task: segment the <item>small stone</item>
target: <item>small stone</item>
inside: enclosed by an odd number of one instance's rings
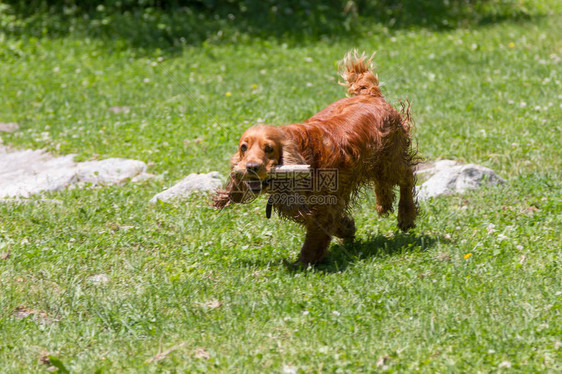
[[[208,359],[210,358],[210,354],[204,349],[206,348],[199,348],[194,351],[194,357],[200,359]]]
[[[283,365],[282,372],[284,374],[296,374],[297,372],[297,368],[295,366],[289,365],[285,365],[284,367]]]
[[[126,113],[130,112],[130,107],[128,106],[115,106],[108,108],[108,112],[109,111],[116,114],[125,113]]]
[[[391,357],[387,356],[383,356],[379,358],[376,363],[376,367],[380,367],[379,368],[387,366],[388,363],[392,360]]]
[[[12,132],[18,129],[19,128],[19,124],[14,122],[6,123],[4,123],[0,122],[0,132]]]
[[[48,316],[45,312],[41,311],[28,309],[22,306],[15,309],[12,313],[13,317],[18,320],[22,320],[28,318],[28,317],[36,322],[44,325],[49,324],[58,320],[54,320],[48,317]]]
[[[105,284],[109,282],[109,277],[105,274],[96,274],[98,275],[94,275],[88,278],[89,282],[90,282],[95,285],[101,285]]]
[[[437,257],[438,260],[445,262],[450,262],[452,260],[450,255],[446,253],[439,253]]]
[[[211,300],[198,304],[201,306],[207,309],[216,309],[220,308],[223,304],[224,303],[220,301],[215,299],[211,299]]]
[[[23,307],[17,307],[13,312],[13,316],[17,319],[23,319],[28,317],[34,314],[35,312],[31,310],[27,309]]]
[[[505,361],[501,362],[498,366],[498,368],[511,368],[511,363],[508,361]]]

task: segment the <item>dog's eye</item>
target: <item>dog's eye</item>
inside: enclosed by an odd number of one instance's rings
[[[266,153],[270,153],[273,152],[273,148],[271,146],[267,145],[265,147],[265,151]]]
[[[247,145],[246,144],[242,144],[240,147],[240,151],[242,152],[246,152],[247,148]]]

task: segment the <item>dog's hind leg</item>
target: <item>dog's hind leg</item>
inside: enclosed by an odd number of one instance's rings
[[[378,180],[374,182],[375,184],[376,208],[380,217],[390,212],[392,212],[395,195],[393,189],[394,185]]]
[[[407,168],[399,182],[400,188],[400,196],[398,208],[398,226],[401,230],[406,231],[411,228],[415,227],[415,221],[417,214],[417,206],[414,199],[415,189],[415,179],[411,168]]]

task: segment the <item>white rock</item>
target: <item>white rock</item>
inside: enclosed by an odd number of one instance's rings
[[[114,158],[100,161],[92,161],[77,163],[73,161],[75,155],[70,155],[55,157],[41,150],[11,150],[7,147],[0,146],[0,197],[25,197],[45,191],[57,191],[78,183],[91,183],[97,185],[122,183],[129,178],[137,177],[145,173],[146,164],[140,161]]]
[[[207,174],[202,174],[192,173],[170,188],[157,194],[151,198],[150,203],[154,203],[158,201],[167,201],[173,199],[180,199],[188,196],[195,191],[214,191],[223,184],[223,178],[218,172],[214,171]]]
[[[488,185],[503,184],[505,181],[501,178],[492,170],[482,166],[471,164],[462,165],[449,163],[449,165],[443,164],[432,170],[436,171],[434,175],[430,177],[427,181],[423,183],[419,189],[418,198],[422,200],[427,198],[456,193],[463,193],[469,190],[478,188],[483,185]],[[446,162],[451,160],[442,160]]]
[[[417,176],[422,178],[434,175],[438,172],[451,167],[461,165],[463,164],[458,161],[452,160],[438,160],[419,164],[416,168],[415,172]]]
[[[75,175],[78,181],[81,182],[96,184],[119,184],[124,182],[129,178],[136,177],[146,171],[146,164],[141,161],[117,158],[104,159],[106,160],[81,162],[76,165]]]
[[[50,199],[35,199],[15,198],[3,198],[5,199],[0,199],[0,203],[4,203],[23,204],[31,204],[50,203],[59,205],[63,205],[63,201],[62,200]]]
[[[18,123],[12,122],[8,123],[4,123],[0,122],[0,132],[12,132],[18,129],[19,127]]]

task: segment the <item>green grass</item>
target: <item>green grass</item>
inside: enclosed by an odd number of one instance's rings
[[[562,370],[562,240],[561,128],[562,112],[562,48],[560,11],[542,17],[446,31],[373,29],[373,33],[353,41],[322,39],[307,44],[250,38],[241,44],[205,43],[173,51],[153,49],[141,53],[126,43],[72,35],[35,37],[0,35],[0,122],[19,122],[18,132],[1,135],[3,143],[18,147],[45,148],[56,154],[76,153],[81,160],[121,156],[150,162],[150,172],[164,175],[162,179],[113,187],[63,191],[46,195],[63,203],[0,204],[0,253],[11,253],[0,261],[0,372],[43,372],[53,364],[72,372],[307,372],[357,372],[389,370],[399,372],[491,372],[510,365],[513,372],[556,372]],[[422,203],[417,228],[410,234],[398,233],[394,217],[378,219],[370,192],[354,208],[359,237],[355,245],[343,246],[334,241],[324,264],[295,272],[284,261],[295,258],[303,239],[302,228],[276,218],[265,220],[265,200],[217,212],[209,207],[208,196],[194,196],[182,203],[148,205],[148,199],[190,172],[228,171],[228,160],[242,131],[257,121],[278,124],[301,121],[345,94],[337,82],[336,62],[352,47],[368,51],[377,50],[376,65],[386,98],[395,104],[406,97],[412,101],[420,153],[428,159],[451,158],[492,167],[508,184]],[[106,274],[109,282],[96,285],[90,276]],[[127,105],[131,111],[117,114],[107,109]],[[20,308],[35,312],[27,318],[17,318]],[[160,361],[150,359],[173,347]],[[51,355],[50,365],[39,359]]]

